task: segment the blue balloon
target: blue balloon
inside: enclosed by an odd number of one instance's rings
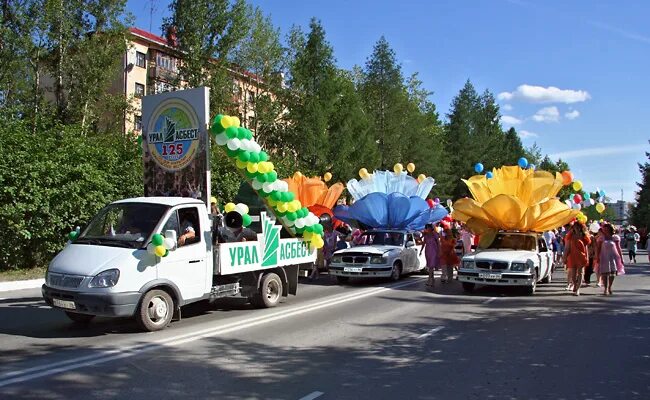
[[[528,160],[526,158],[522,157],[518,160],[518,165],[523,169],[527,168],[528,166]]]
[[[484,169],[484,167],[482,163],[477,163],[476,165],[475,163],[474,169],[476,173],[481,173]]]
[[[583,199],[588,200],[590,199],[590,193],[586,192],[585,193],[583,197]]]
[[[599,192],[600,197],[605,197],[606,193],[605,191],[601,189]]]
[[[486,178],[488,179],[492,179],[494,177],[493,172],[489,171],[486,174]]]
[[[534,164],[530,164],[529,163],[528,168],[534,171],[536,170],[536,166]]]

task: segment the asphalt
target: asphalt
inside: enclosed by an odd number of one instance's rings
[[[536,296],[526,296],[516,290],[481,288],[471,295],[465,295],[457,281],[427,290],[424,276],[406,277],[397,284],[376,280],[340,286],[324,274],[318,282],[301,281],[298,296],[288,298],[277,309],[257,310],[238,300],[225,300],[211,306],[202,304],[184,308],[182,321],[175,322],[162,332],[140,333],[132,320],[98,319],[86,327],[73,325],[61,312],[46,307],[37,289],[0,293],[0,399],[317,399],[650,399],[650,264],[627,266],[627,274],[616,279],[613,297],[601,296],[598,287],[585,288],[581,297],[570,296],[565,290],[564,271],[556,271],[553,283],[539,286]]]

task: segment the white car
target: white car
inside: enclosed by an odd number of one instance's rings
[[[420,255],[421,246],[416,244],[415,236],[416,232],[401,230],[369,230],[362,235],[361,240],[364,244],[337,251],[333,254],[329,268],[329,274],[337,277],[338,283],[345,283],[351,278],[365,278],[382,277],[397,280],[404,274],[420,271],[426,266],[424,255]]]
[[[464,256],[458,274],[458,278],[466,292],[472,292],[477,284],[496,286],[518,286],[524,288],[527,294],[534,294],[538,282],[547,283],[551,282],[553,269],[553,253],[549,250],[543,237],[537,233],[508,232],[502,231],[497,234],[492,244],[487,249],[480,249],[474,253]]]

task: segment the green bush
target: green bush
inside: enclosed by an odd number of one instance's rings
[[[30,125],[23,121],[0,118],[0,208],[0,270],[23,268],[46,265],[53,256],[65,244],[67,235],[77,225],[82,226],[102,207],[116,199],[142,195],[142,164],[140,154],[134,139],[120,134],[108,134],[85,136],[79,126],[40,126],[33,135]]]

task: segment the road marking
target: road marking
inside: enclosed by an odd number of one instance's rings
[[[430,336],[434,334],[443,329],[442,325],[441,327],[437,327],[430,330],[425,333],[418,336],[418,339],[422,339]]]
[[[488,299],[483,302],[483,304],[487,304],[492,302],[493,301],[497,299],[496,297],[492,297]]]
[[[158,340],[138,346],[133,346],[128,349],[117,349],[106,350],[93,354],[20,370],[10,372],[0,375],[0,387],[28,381],[85,367],[92,366],[112,361],[126,358],[168,346],[176,346],[205,338],[221,335],[302,314],[375,295],[390,290],[419,284],[421,280],[409,280],[409,281],[393,284],[385,287],[375,288],[339,296],[332,296],[317,302],[311,303],[266,315],[255,317],[214,328],[209,328],[198,331]]]
[[[319,391],[315,391],[305,396],[300,398],[299,400],[313,400],[323,395],[324,393]]]

